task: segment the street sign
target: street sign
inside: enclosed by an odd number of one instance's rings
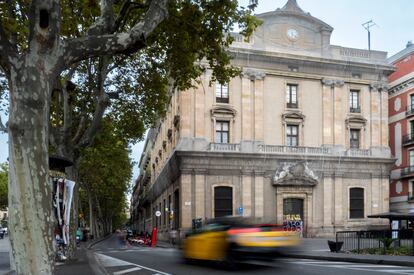
[[[238,212],[240,215],[243,214],[243,207],[239,207],[238,210]]]
[[[161,215],[161,211],[156,211],[155,213],[156,217],[160,217]]]

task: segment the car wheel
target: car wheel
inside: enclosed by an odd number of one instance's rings
[[[224,267],[229,270],[235,270],[237,267],[237,263],[236,259],[235,250],[236,245],[232,244],[233,245],[230,245],[227,251],[225,260],[224,261]]]

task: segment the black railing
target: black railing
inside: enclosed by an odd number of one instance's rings
[[[407,145],[413,143],[414,141],[414,135],[412,134],[408,134],[403,136],[402,141],[403,145]]]
[[[409,166],[402,168],[400,171],[401,177],[412,175],[414,175],[414,166]]]
[[[359,107],[350,107],[350,113],[361,113],[361,108]]]
[[[406,112],[406,116],[410,116],[414,114],[414,105],[409,105],[408,107],[407,105]]]
[[[298,108],[298,103],[287,103],[287,108]]]
[[[359,231],[342,231],[336,233],[336,242],[343,242],[342,251],[357,253],[383,253],[381,254],[393,253],[392,250],[399,249],[407,251],[409,255],[414,255],[414,231],[411,229],[402,229],[400,230],[381,230]]]
[[[216,97],[216,102],[219,103],[229,103],[229,98],[227,97]]]
[[[408,201],[414,201],[414,194],[409,194],[408,199]]]

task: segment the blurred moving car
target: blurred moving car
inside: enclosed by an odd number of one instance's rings
[[[0,227],[0,239],[3,239],[5,234],[3,229],[4,228]]]
[[[296,246],[300,244],[300,236],[298,232],[292,231],[285,231],[282,226],[267,224],[252,224],[249,220],[237,217],[225,217],[211,220],[203,227],[190,233],[183,242],[183,255],[186,260],[207,260],[224,262],[230,265],[240,261],[257,260],[272,260],[280,256],[287,247]]]

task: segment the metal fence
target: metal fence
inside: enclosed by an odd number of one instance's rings
[[[409,255],[414,255],[414,231],[410,229],[404,229],[400,230],[380,230],[358,231],[341,231],[336,233],[336,243],[342,243],[342,251],[347,251],[355,253],[368,253],[371,249],[371,253],[379,252],[382,254],[387,254],[390,250],[406,250]]]

